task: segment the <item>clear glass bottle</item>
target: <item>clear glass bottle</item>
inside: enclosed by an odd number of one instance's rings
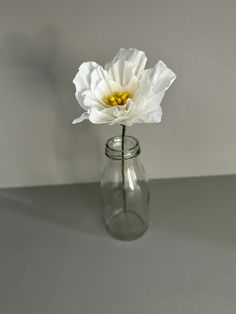
[[[122,136],[115,136],[107,141],[105,148],[105,153],[108,158],[105,168],[101,183],[102,192],[104,201],[104,218],[106,227],[109,233],[115,238],[126,241],[133,240],[141,236],[147,230],[149,219],[149,188],[144,169],[138,157],[140,153],[140,148],[138,140],[131,136],[124,136],[123,147],[122,144]]]

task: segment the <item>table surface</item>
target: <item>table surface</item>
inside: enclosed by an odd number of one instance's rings
[[[222,176],[201,178],[156,180],[151,182],[150,228],[142,238],[132,242],[121,242],[112,238],[106,233],[102,220],[102,201],[98,184],[88,184],[9,189],[0,189],[0,314],[7,314],[165,314],[223,314],[236,313],[236,176]]]

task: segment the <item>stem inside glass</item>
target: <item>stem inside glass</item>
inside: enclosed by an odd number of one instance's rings
[[[126,211],[126,199],[125,182],[125,167],[124,150],[124,142],[126,131],[126,126],[124,125],[122,125],[122,161],[121,165],[122,169],[121,168],[122,174],[122,178],[123,194],[123,207],[125,213]]]

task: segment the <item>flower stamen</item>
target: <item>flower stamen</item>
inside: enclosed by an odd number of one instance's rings
[[[128,99],[132,98],[132,94],[130,92],[124,91],[126,92],[121,92],[115,91],[113,94],[103,99],[103,102],[107,105],[112,106],[125,105],[127,103]]]

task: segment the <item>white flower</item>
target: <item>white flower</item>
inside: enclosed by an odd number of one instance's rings
[[[95,62],[86,62],[81,65],[78,72],[73,81],[76,87],[76,91],[75,95],[81,107],[86,111],[78,118],[73,121],[74,125],[88,118],[94,124],[107,123],[111,125],[117,123],[129,126],[135,123],[157,123],[161,121],[162,111],[160,104],[166,91],[175,79],[176,75],[160,60],[153,69],[144,69],[147,59],[144,52],[133,48],[127,49],[122,48],[116,55],[111,62],[106,64],[104,68]]]

